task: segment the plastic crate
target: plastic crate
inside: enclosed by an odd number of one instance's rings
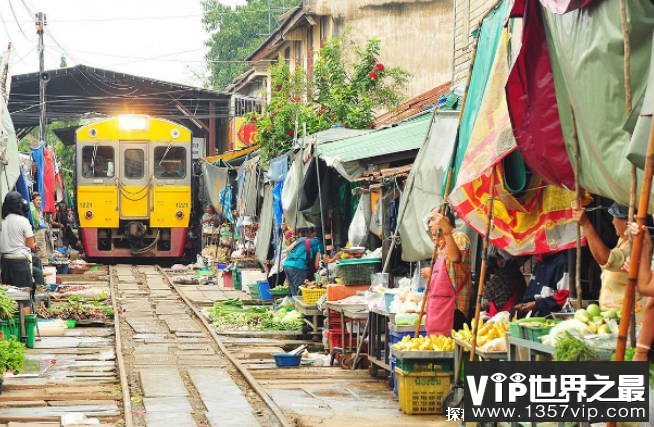
[[[454,368],[454,361],[451,357],[446,359],[432,359],[428,360],[422,359],[396,359],[395,366],[408,373],[415,372],[453,372]]]
[[[270,284],[266,281],[259,281],[257,282],[258,286],[259,298],[263,300],[271,300],[273,299],[272,295],[270,291]]]
[[[0,330],[3,334],[3,338],[5,339],[9,339],[12,335],[12,330],[14,326],[13,323],[14,323],[13,319],[9,319],[7,320],[0,320]]]
[[[521,326],[521,328],[524,332],[524,338],[529,340],[535,342],[541,343],[541,337],[548,335],[551,330],[553,326]]]
[[[315,304],[323,295],[327,293],[327,289],[323,288],[306,288],[300,285],[300,289],[303,301],[307,304]]]
[[[362,258],[360,259],[350,259],[337,261],[335,272],[336,277],[340,277],[343,285],[354,285],[371,284],[371,275],[380,271],[381,271],[381,259],[375,258]]]
[[[249,293],[251,299],[260,299],[259,290],[259,284],[257,283],[251,283],[249,284],[248,285],[248,295]]]
[[[528,334],[525,327],[523,327],[520,323],[538,321],[543,321],[547,319],[540,317],[536,318],[526,318],[520,319],[514,322],[509,322],[509,334],[513,336],[518,338],[529,339]]]
[[[343,348],[341,333],[341,329],[335,329],[333,330],[328,330],[327,333],[329,348],[331,351],[335,348]],[[350,336],[351,338],[352,346],[355,350],[358,345],[356,335],[351,336],[347,331],[344,335],[345,343],[348,347],[350,344]],[[362,347],[362,352],[366,353],[368,348],[366,342]]]
[[[443,372],[407,372],[396,366],[395,370],[398,387],[398,397],[400,408],[403,412],[410,415],[417,414],[443,414],[441,402],[442,397],[449,391],[451,383],[451,374]]]

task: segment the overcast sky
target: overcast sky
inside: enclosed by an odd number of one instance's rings
[[[202,8],[200,0],[0,0],[0,26],[0,50],[7,46],[9,40],[13,43],[12,74],[18,74],[38,71],[37,38],[35,29],[33,12],[42,11],[47,15],[45,46],[45,69],[59,68],[60,56],[65,55],[69,66],[81,64],[174,82],[196,85],[200,83],[192,72],[205,73],[204,56],[206,51],[205,43],[209,36],[202,27]],[[245,0],[222,0],[226,5],[242,4]]]

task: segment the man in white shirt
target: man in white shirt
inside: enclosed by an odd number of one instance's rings
[[[7,194],[2,207],[2,228],[0,232],[0,249],[1,259],[0,263],[2,283],[20,287],[33,287],[32,254],[36,249],[36,244],[32,227],[26,216],[27,204],[19,193],[14,191]],[[36,263],[39,268],[40,263]]]

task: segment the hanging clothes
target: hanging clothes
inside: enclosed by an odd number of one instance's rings
[[[222,209],[222,214],[230,223],[234,223],[235,221],[234,217],[232,213],[232,185],[227,185],[219,192],[219,202]]]
[[[285,154],[271,160],[266,176],[270,180],[274,182],[280,182],[285,180],[287,175],[288,171],[289,154]]]
[[[20,173],[17,180],[16,185],[16,189],[26,201],[30,204],[30,195],[28,186],[25,178],[22,173]],[[30,209],[28,209],[28,218],[33,227],[34,225],[34,221]]]
[[[38,192],[43,196],[45,191],[44,188],[44,177],[43,173],[44,161],[44,146],[42,142],[38,148],[32,148],[32,157],[33,161],[36,165],[36,173],[34,176],[36,187]]]
[[[62,202],[66,203],[66,198],[64,182],[63,181],[62,176],[60,173],[56,173],[55,176],[55,185],[56,203]]]
[[[43,167],[43,172],[44,194],[42,194],[43,202],[43,213],[53,213],[56,211],[55,196],[55,191],[54,154],[53,150],[50,148],[46,148],[43,153],[44,158]]]

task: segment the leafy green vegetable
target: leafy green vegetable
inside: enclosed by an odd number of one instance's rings
[[[12,337],[11,339],[0,340],[0,379],[6,371],[15,372],[19,372],[23,369],[25,348],[23,344],[19,342],[16,338]]]
[[[275,312],[265,307],[253,306],[244,307],[241,299],[232,299],[230,300],[216,302],[207,312],[209,319],[217,329],[223,329],[228,327],[231,329],[247,329],[251,330],[255,329],[268,330],[301,330],[302,326],[302,319],[300,314],[294,310],[281,309]]]
[[[555,346],[554,360],[559,361],[580,361],[597,360],[598,356],[596,352],[582,341],[576,338],[566,331],[562,336],[557,339]]]
[[[56,318],[64,320],[90,320],[105,321],[113,318],[114,314],[113,308],[106,304],[98,301],[85,302],[75,301],[69,301],[62,304],[53,305],[48,308],[42,306],[37,311],[38,316],[45,319]]]
[[[16,301],[7,295],[5,288],[0,288],[0,319],[6,320],[12,318],[14,313],[17,311],[18,307]]]

